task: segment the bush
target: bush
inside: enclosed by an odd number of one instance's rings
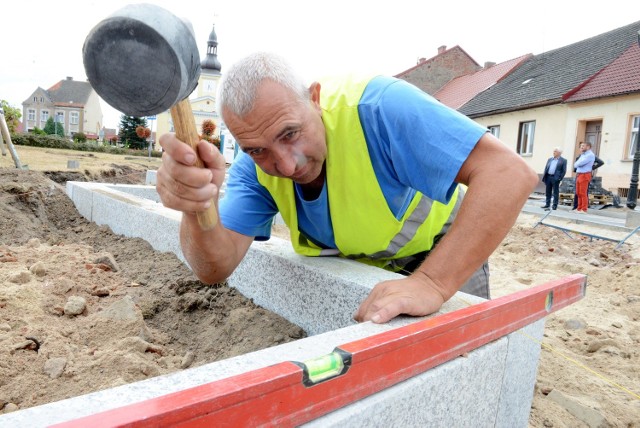
[[[78,143],[83,143],[87,141],[87,138],[85,134],[81,132],[78,132],[73,135],[73,140]]]
[[[65,149],[81,151],[137,156],[149,156],[148,149],[140,150],[122,148],[99,144],[94,141],[88,141],[75,143],[59,136],[55,135],[37,135],[30,133],[11,134],[12,142],[17,145],[57,149]],[[156,151],[152,151],[151,157],[161,157],[163,153]]]

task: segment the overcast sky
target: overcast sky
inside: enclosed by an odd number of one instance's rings
[[[305,78],[354,71],[394,75],[415,65],[419,57],[430,58],[437,54],[437,48],[443,44],[449,48],[458,45],[482,66],[486,61],[501,62],[529,53],[537,54],[573,43],[631,23],[639,19],[637,3],[629,0],[611,0],[596,7],[582,0],[540,0],[536,2],[474,1],[463,0],[438,2],[414,0],[325,0],[319,3],[300,0],[243,1],[239,0],[161,0],[149,1],[191,21],[202,59],[206,54],[207,40],[214,23],[218,39],[218,57],[222,65],[222,72],[238,59],[256,50],[269,50],[285,55]],[[0,46],[0,98],[21,109],[21,104],[38,86],[47,89],[69,75],[76,80],[86,80],[82,59],[82,46],[89,31],[100,21],[130,2],[118,0],[52,1],[35,0],[30,2],[6,2],[0,8],[2,39]],[[118,126],[120,113],[103,104],[104,125],[113,128]]]

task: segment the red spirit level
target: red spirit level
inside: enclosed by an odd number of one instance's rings
[[[300,425],[400,382],[526,326],[557,310],[576,302],[585,295],[587,276],[576,274],[526,290],[417,322],[339,346],[330,354],[303,362],[285,362],[122,407],[59,424],[54,427],[139,427],[178,426],[182,427],[223,426],[231,427],[272,425],[280,427]]]

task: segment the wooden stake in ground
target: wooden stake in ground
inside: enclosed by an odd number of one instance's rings
[[[6,156],[6,150],[4,142],[2,135],[2,132],[0,132],[0,148],[2,155],[2,156]]]
[[[19,159],[18,155],[12,143],[9,131],[4,114],[3,110],[0,106],[0,133],[4,139],[11,154],[15,164],[16,168],[23,169]],[[3,154],[4,156],[4,149]]]

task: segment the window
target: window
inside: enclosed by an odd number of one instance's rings
[[[42,110],[41,112],[41,116],[40,121],[44,124],[48,120],[49,116],[49,111],[47,110]]]
[[[498,125],[488,126],[488,131],[494,136],[497,138],[501,137],[500,136],[500,126]]]
[[[79,121],[79,113],[77,112],[70,112],[70,124],[74,125],[78,125]]]
[[[517,149],[519,154],[524,155],[532,155],[533,151],[534,138],[535,128],[535,121],[531,121],[529,122],[524,122],[520,123],[519,133],[518,140]]]
[[[635,153],[637,149],[638,140],[638,136],[640,125],[640,115],[632,117],[632,124],[630,136],[629,145],[628,143],[629,150],[627,154],[627,158],[632,159],[634,158]]]
[[[32,109],[28,109],[27,111],[27,115],[28,121],[35,121],[36,119],[36,110]]]
[[[37,97],[33,97],[33,102],[36,103],[37,103],[37,99],[38,101]]]
[[[64,122],[64,112],[57,112],[54,121],[55,119],[55,122],[63,124]]]

